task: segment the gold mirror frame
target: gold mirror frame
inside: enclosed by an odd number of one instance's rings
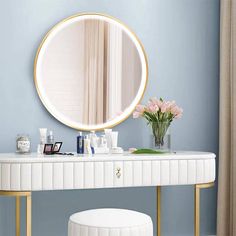
[[[102,130],[106,128],[111,128],[119,124],[129,118],[129,117],[133,112],[135,110],[135,106],[140,103],[144,95],[146,89],[148,78],[148,65],[147,56],[143,46],[141,42],[133,31],[129,29],[129,27],[119,20],[111,16],[105,14],[95,13],[78,13],[80,14],[73,15],[63,20],[58,23],[50,30],[47,33],[44,37],[38,48],[34,62],[34,81],[36,89],[41,101],[50,114],[55,118],[65,125],[77,130],[82,130],[86,131],[95,130]],[[69,21],[82,16],[100,17],[104,19],[112,21],[118,24],[127,32],[132,36],[132,40],[135,40],[136,46],[140,46],[140,51],[143,54],[139,56],[144,59],[140,61],[146,65],[142,65],[145,69],[145,76],[142,71],[142,75],[141,84],[144,83],[141,89],[136,96],[138,99],[131,109],[127,112],[116,118],[112,121],[97,125],[85,125],[75,122],[69,122],[58,116],[55,111],[53,111],[47,103],[41,93],[38,85],[37,76],[37,69],[38,59],[42,49],[49,36],[57,29],[63,24]],[[142,81],[144,79],[146,81]]]

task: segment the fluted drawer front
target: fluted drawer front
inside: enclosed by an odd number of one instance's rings
[[[23,191],[53,190],[68,189],[108,188],[115,187],[150,186],[165,185],[184,185],[211,182],[215,180],[215,159],[205,159],[201,160],[166,160],[112,161],[92,161],[64,162],[30,163],[0,163],[0,190]]]

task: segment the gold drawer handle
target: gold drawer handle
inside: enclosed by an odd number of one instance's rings
[[[121,176],[121,168],[119,167],[117,168],[116,169],[116,174],[117,178],[120,178]]]

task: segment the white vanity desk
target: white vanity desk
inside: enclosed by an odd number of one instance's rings
[[[161,186],[176,185],[195,185],[195,235],[200,235],[199,217],[200,217],[199,207],[200,203],[200,189],[212,186],[215,179],[215,154],[211,153],[195,152],[178,152],[176,153],[157,155],[131,155],[127,154],[121,155],[108,155],[84,156],[62,156],[58,155],[48,156],[39,156],[33,153],[28,155],[7,154],[0,154],[0,195],[9,196],[16,196],[16,235],[20,236],[20,197],[26,196],[27,200],[27,236],[31,236],[31,191],[79,189],[109,188],[124,187],[151,186],[157,186],[157,213],[158,235],[161,236],[161,215],[160,207],[161,203],[160,198],[161,190]]]

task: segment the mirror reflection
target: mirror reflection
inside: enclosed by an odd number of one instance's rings
[[[47,106],[53,107],[56,113],[68,120],[84,125],[97,125],[106,123],[115,119],[125,113],[137,95],[140,89],[142,78],[142,62],[136,45],[133,40],[119,24],[112,23],[102,19],[87,19],[77,20],[63,24],[55,31],[49,34],[40,51],[36,69],[36,82],[38,86],[38,91]]]

